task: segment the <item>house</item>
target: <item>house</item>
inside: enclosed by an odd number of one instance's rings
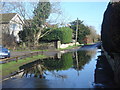
[[[5,14],[0,14],[0,17],[2,17],[2,20],[0,20],[0,24],[2,25],[2,33],[4,33],[12,35],[15,37],[15,41],[18,42],[20,41],[18,33],[19,33],[19,31],[23,30],[23,23],[24,23],[23,19],[19,14],[15,13],[3,13]]]
[[[94,43],[93,42],[93,40],[88,36],[86,36],[83,40],[84,44]]]

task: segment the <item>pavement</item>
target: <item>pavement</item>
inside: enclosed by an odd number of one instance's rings
[[[34,52],[32,51],[10,51],[11,53],[11,57],[21,56],[27,54]]]
[[[55,50],[42,51],[37,51],[41,53],[39,54],[42,54],[48,56],[53,56],[57,54],[58,53],[62,53],[74,51],[78,50],[80,47],[74,47],[76,48],[62,50],[57,50],[53,49]],[[27,54],[37,52],[35,51],[11,51],[11,57],[21,56]]]

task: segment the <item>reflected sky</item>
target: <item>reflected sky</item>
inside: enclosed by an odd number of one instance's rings
[[[19,69],[24,71],[16,75],[12,78],[8,80],[5,80],[2,84],[3,86],[1,87],[6,88],[6,87],[9,88],[102,88],[109,87],[107,88],[113,87],[115,86],[114,81],[113,75],[107,62],[103,59],[103,55],[101,55],[101,50],[95,48],[94,50],[93,48],[88,50],[82,49],[83,50],[79,49],[77,52],[71,52],[65,53],[57,57],[59,55],[57,55],[54,57],[41,60],[37,60],[33,62],[26,64],[20,67],[21,68]]]
[[[96,60],[99,55],[101,54],[99,50],[95,49],[93,51],[93,49],[91,50],[80,50],[76,52],[71,52],[65,53],[61,55],[61,58],[56,57],[56,56],[53,58],[49,58],[41,60],[38,60],[34,62],[21,66],[20,69],[24,71],[19,74],[15,77],[11,79],[7,80],[3,82],[3,87],[7,87],[24,88],[28,87],[29,88],[94,88],[93,84],[95,80],[94,79],[95,72],[97,60]]]

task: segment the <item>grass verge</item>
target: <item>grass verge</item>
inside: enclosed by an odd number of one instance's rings
[[[19,51],[17,52],[22,51],[49,51],[47,50],[36,50],[38,49],[34,50],[22,50],[24,49],[19,50],[15,50],[9,49],[11,51]]]
[[[36,56],[30,57],[23,59],[18,60],[16,63],[16,61],[8,62],[10,63],[0,64],[0,67],[2,67],[1,71],[2,70],[1,72],[0,70],[0,74],[4,77],[9,75],[13,73],[14,73],[14,72],[19,70],[19,67],[23,65],[34,61],[40,59],[46,58],[48,56],[42,55],[38,55]]]

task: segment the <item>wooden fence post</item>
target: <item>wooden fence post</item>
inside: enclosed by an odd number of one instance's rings
[[[39,55],[39,52],[37,52],[37,55]]]
[[[18,62],[18,55],[16,58],[16,62]]]
[[[26,53],[24,56],[24,59],[26,59]]]
[[[33,56],[33,53],[30,53],[32,59]]]

